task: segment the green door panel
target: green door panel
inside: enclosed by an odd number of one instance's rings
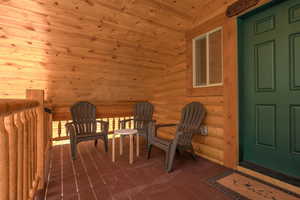
[[[257,132],[256,139],[256,144],[259,145],[263,145],[267,147],[276,148],[276,105],[256,105],[256,134]],[[267,121],[264,119],[268,119],[268,123],[264,122]]]
[[[243,18],[239,26],[239,86],[240,140],[240,156],[243,161],[247,161],[295,177],[300,178],[300,0],[288,0],[256,13]]]
[[[292,139],[291,148],[291,152],[297,155],[298,154],[300,154],[300,122],[299,124],[300,118],[300,106],[298,105],[291,105],[290,109],[291,129],[291,141]]]
[[[255,68],[256,86],[256,90],[257,92],[262,91],[274,91],[275,89],[275,40],[270,40],[272,41],[268,41],[255,45],[255,52],[254,56],[255,64]]]
[[[290,56],[291,70],[290,68],[291,76],[291,89],[294,90],[299,90],[300,88],[300,55],[300,33],[290,34]]]

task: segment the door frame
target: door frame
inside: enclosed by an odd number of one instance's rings
[[[238,82],[237,86],[238,98],[238,117],[237,115],[238,123],[237,121],[238,129],[238,168],[241,167],[243,168],[252,170],[271,177],[288,183],[294,185],[299,181],[282,173],[267,169],[262,166],[251,165],[243,160],[243,154],[242,150],[243,140],[243,136],[241,132],[241,115],[240,113],[242,109],[240,92],[242,88],[240,82],[241,82],[239,78],[241,77],[241,69],[243,65],[242,61],[243,61],[242,53],[243,45],[242,32],[243,34],[242,25],[245,19],[256,14],[273,7],[274,6],[289,0],[274,0],[267,3],[245,13],[237,17],[237,32],[238,30],[237,37],[237,76]],[[299,187],[298,183],[296,185]]]

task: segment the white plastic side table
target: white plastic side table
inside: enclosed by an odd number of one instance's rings
[[[129,163],[132,164],[133,162],[133,136],[136,135],[136,148],[137,158],[139,155],[139,138],[138,131],[135,129],[120,129],[122,130],[118,130],[114,131],[113,137],[112,140],[112,162],[115,162],[115,137],[116,135],[120,135],[120,155],[124,154],[123,153],[123,136],[129,135],[130,140],[129,153]]]

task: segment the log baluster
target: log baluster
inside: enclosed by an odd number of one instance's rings
[[[61,125],[62,127],[61,122],[60,120],[58,123],[58,136],[60,139],[61,136],[61,132],[62,128]]]
[[[114,132],[115,130],[115,126],[116,128],[115,123],[115,119],[114,117],[112,121],[113,123],[112,128]]]
[[[34,127],[33,132],[33,176],[34,174],[33,178],[34,182],[33,184],[35,185],[38,178],[37,171],[37,141],[38,143],[37,139],[38,137],[37,130],[37,124],[38,108],[34,108],[33,110],[32,108],[33,122],[34,126],[32,127]]]
[[[17,153],[18,151],[18,158],[17,156],[18,161],[18,165],[17,182],[17,198],[18,200],[22,200],[23,198],[23,166],[24,144],[23,139],[24,141],[24,126],[22,122],[21,121],[21,113],[17,113],[15,116],[15,124],[17,128],[18,142],[18,148]]]
[[[9,199],[12,200],[16,200],[17,198],[17,165],[18,167],[17,159],[18,153],[17,155],[18,142],[17,127],[15,126],[14,119],[14,115],[12,114],[5,118],[5,126],[7,130],[8,134],[9,145],[8,149],[9,147]]]
[[[0,116],[0,178],[0,200],[5,200],[9,199],[9,154],[9,146],[8,133],[5,128],[4,117],[2,116]]]
[[[27,166],[28,175],[27,182],[28,186],[28,190],[27,197],[29,196],[29,193],[32,186],[32,169],[31,171],[32,165],[32,154],[31,150],[32,144],[32,138],[31,140],[32,134],[32,121],[31,112],[29,110],[26,112],[26,116],[28,120],[28,136],[27,134],[28,140],[28,144],[27,153],[28,157],[27,162],[28,168]]]
[[[25,111],[21,113],[21,121],[24,127],[24,133],[23,131],[24,137],[23,142],[24,146],[23,153],[23,200],[27,199],[28,198],[29,190],[28,180],[29,176],[28,177],[29,167],[28,163],[29,164],[28,160],[29,154],[28,156],[29,146],[29,137],[28,139],[29,132],[30,126],[29,128],[29,123],[27,111]]]
[[[31,169],[30,167],[31,173],[31,189],[33,188],[33,184],[35,179],[35,171],[34,173],[35,158],[34,147],[35,143],[34,145],[35,130],[35,126],[33,110],[32,109],[28,112],[30,113],[31,123],[31,134],[30,138],[31,140],[30,144],[31,142],[30,148],[31,158],[30,162],[31,160]]]
[[[30,112],[32,124],[32,129],[31,142],[32,146],[31,144],[31,150],[32,160],[31,158],[32,164],[31,168],[32,178],[31,187],[33,187],[33,185],[35,178],[35,167],[36,169],[35,165],[36,161],[35,154],[36,156],[35,150],[36,152],[35,147],[36,130],[35,118],[34,109],[31,109]]]
[[[130,123],[131,125],[131,121],[130,120],[127,124],[127,125],[130,130],[131,126]],[[129,115],[128,117],[125,118],[129,120],[131,119]]]
[[[49,114],[48,129],[49,134],[47,139],[48,141],[47,142],[49,143],[49,147],[53,146],[52,145],[53,131],[53,123],[52,114]]]
[[[69,136],[69,132],[66,131],[66,136]],[[67,120],[66,123],[69,123],[69,120]]]

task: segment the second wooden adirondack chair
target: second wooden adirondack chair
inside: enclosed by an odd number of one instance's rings
[[[147,143],[148,145],[148,126],[150,121],[151,123],[154,109],[154,107],[151,103],[147,102],[140,102],[134,105],[134,115],[133,119],[129,119],[120,121],[121,127],[123,129],[127,128],[126,127],[126,123],[133,121],[134,125],[134,127],[133,128],[138,130],[139,135],[141,135],[145,137]]]
[[[149,133],[148,156],[148,160],[150,157],[152,146],[155,146],[165,151],[166,156],[165,163],[165,168],[167,172],[171,172],[173,165],[174,157],[177,149],[181,151],[189,150],[195,160],[195,155],[194,150],[192,144],[192,138],[194,133],[200,133],[200,128],[206,112],[202,104],[198,102],[193,102],[186,105],[182,110],[180,122],[177,124],[155,124],[155,122],[151,122],[149,126]],[[157,137],[157,129],[164,127],[171,127],[173,126],[177,126],[174,140],[167,140]]]

